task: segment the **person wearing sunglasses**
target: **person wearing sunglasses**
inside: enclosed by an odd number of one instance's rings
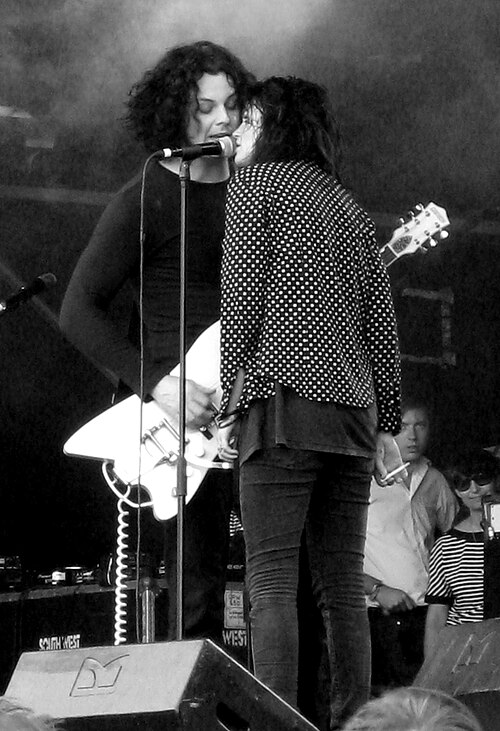
[[[484,449],[478,449],[465,454],[448,473],[449,481],[460,502],[460,509],[451,530],[437,540],[431,552],[426,600],[429,605],[426,620],[424,648],[426,658],[433,654],[439,645],[438,634],[445,625],[455,625],[483,621],[484,569],[484,549],[483,504],[484,499],[497,493],[500,488],[500,464],[496,457]]]

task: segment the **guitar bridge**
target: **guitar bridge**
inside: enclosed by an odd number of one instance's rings
[[[142,439],[143,444],[146,446],[148,440],[154,444],[162,456],[156,465],[167,464],[170,466],[175,466],[178,460],[178,453],[172,450],[166,451],[164,447],[156,436],[156,433],[161,430],[162,426],[155,426],[145,432]]]

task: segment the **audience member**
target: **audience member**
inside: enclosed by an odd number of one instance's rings
[[[462,703],[451,696],[441,692],[414,687],[390,690],[380,697],[367,702],[343,727],[343,731],[481,731],[481,725],[472,712]]]
[[[30,709],[17,703],[15,700],[2,696],[0,699],[0,731],[55,731],[57,727],[55,721],[47,716],[38,716]]]
[[[431,552],[429,583],[425,600],[429,603],[425,632],[425,656],[430,656],[438,645],[437,635],[445,625],[457,625],[483,621],[484,566],[483,500],[494,493],[500,487],[500,462],[486,450],[478,449],[469,452],[459,458],[449,474],[449,480],[460,502],[460,508],[452,529],[437,540]]]
[[[411,684],[423,661],[423,646],[426,610],[425,595],[428,579],[428,560],[437,529],[442,533],[451,528],[458,506],[445,478],[424,455],[428,443],[430,428],[429,409],[423,402],[413,399],[404,399],[402,406],[402,428],[396,439],[404,461],[409,463],[407,477],[389,487],[381,487],[373,478],[371,486],[364,567],[365,591],[368,597],[370,626],[372,643],[372,690],[376,694],[385,688]]]

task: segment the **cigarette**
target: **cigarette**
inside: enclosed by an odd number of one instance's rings
[[[408,462],[403,463],[403,464],[387,474],[383,479],[384,481],[393,477],[401,472],[407,468],[410,464],[409,462]]]

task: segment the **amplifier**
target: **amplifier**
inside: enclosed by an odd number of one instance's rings
[[[115,632],[114,620],[115,614],[115,597],[113,588],[94,585],[77,585],[41,588],[22,592],[11,592],[0,594],[0,693],[4,691],[16,663],[21,653],[27,651],[68,650],[100,645],[105,646],[114,644]],[[136,601],[135,582],[131,582],[126,593],[127,619],[125,625],[126,642],[136,642]],[[161,590],[155,601],[156,639],[162,640],[167,638],[167,594]]]
[[[71,586],[58,586],[34,589],[21,592],[0,592],[0,694],[3,693],[21,652],[28,651],[71,650],[94,646],[114,646],[115,632],[115,595],[113,587],[102,587],[96,584],[79,584]],[[242,664],[249,666],[248,626],[243,584],[240,577],[232,576],[240,580],[227,582],[225,597],[224,624],[222,643],[228,653]],[[155,602],[155,641],[165,641],[168,636],[168,598],[163,578],[158,581],[159,590]],[[126,642],[131,643],[139,641],[136,628],[136,582],[129,582],[126,594],[127,608],[125,630]]]
[[[13,671],[19,655],[18,648],[18,628],[19,624],[18,617],[19,609],[18,594],[5,593],[7,594],[0,594],[0,694],[4,692],[9,679]]]

